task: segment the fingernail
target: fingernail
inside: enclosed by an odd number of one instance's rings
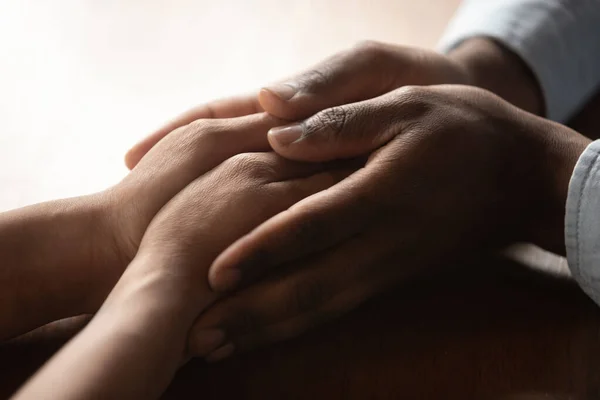
[[[208,355],[205,359],[206,361],[210,363],[220,361],[232,355],[234,350],[234,345],[230,342],[219,348]]]
[[[288,126],[276,127],[269,130],[268,135],[271,137],[281,145],[284,146],[290,145],[300,139],[303,133],[303,128],[301,124],[293,124]]]
[[[193,353],[197,356],[203,356],[210,353],[223,343],[225,339],[225,334],[222,330],[218,329],[206,329],[195,333],[191,339],[192,341],[190,346]]]
[[[297,91],[296,87],[291,84],[287,83],[281,83],[263,88],[270,92],[282,100],[287,101],[296,95]]]
[[[214,289],[218,291],[225,291],[234,289],[241,280],[241,273],[239,269],[235,268],[227,268],[222,270],[214,277],[215,285]]]

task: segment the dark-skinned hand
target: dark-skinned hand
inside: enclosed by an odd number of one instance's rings
[[[369,156],[364,167],[332,187],[305,199],[270,219],[233,244],[216,259],[209,272],[209,280],[214,290],[228,294],[199,317],[190,338],[192,342],[206,330],[221,329],[226,337],[222,345],[241,351],[266,343],[293,337],[313,326],[352,309],[365,300],[394,286],[408,277],[484,251],[498,249],[513,241],[529,240],[551,249],[564,248],[562,219],[569,179],[576,160],[590,140],[567,128],[535,116],[513,106],[485,90],[459,85],[404,87],[370,100],[327,109],[299,123],[269,130],[269,141],[276,152],[289,159],[315,162]]]

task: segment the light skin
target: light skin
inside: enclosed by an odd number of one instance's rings
[[[6,339],[57,319],[97,311],[125,268],[134,257],[148,224],[163,206],[192,181],[238,153],[269,150],[266,131],[282,121],[264,114],[255,114],[246,117],[230,119],[198,121],[179,128],[151,150],[140,164],[121,182],[105,191],[88,196],[47,202],[0,214],[0,252],[3,262],[0,271],[0,285],[4,288],[0,297],[0,338]]]
[[[338,54],[297,75],[263,89],[257,95],[219,101],[193,109],[133,147],[125,158],[130,168],[143,156],[145,150],[167,135],[169,130],[196,117],[211,117],[229,116],[238,112],[250,113],[264,110],[275,116],[291,120],[299,120],[329,107],[375,98],[405,85],[427,85],[444,83],[467,84],[487,89],[524,110],[537,115],[544,115],[544,105],[540,89],[533,75],[518,57],[492,40],[484,38],[475,38],[465,42],[447,56],[424,50],[374,42],[365,42]],[[340,313],[337,309],[319,313],[314,312],[314,308],[323,308],[325,300],[333,295],[322,288],[321,280],[334,281],[334,287],[346,287],[353,283],[341,279],[334,269],[322,268],[323,277],[311,275],[289,267],[286,273],[277,273],[278,279],[266,279],[242,291],[237,290],[211,308],[199,318],[190,340],[202,342],[205,329],[219,329],[228,339],[222,344],[229,349],[232,345],[240,352],[268,342],[292,337],[323,320],[322,313],[334,316]],[[337,158],[348,154],[324,154],[314,146],[282,146],[270,138],[274,149],[284,156],[311,161],[311,156]],[[371,290],[342,301],[336,308],[346,310],[378,291]],[[375,149],[370,146],[339,142],[342,149],[352,145],[358,153],[366,157]],[[212,269],[223,275],[238,275],[235,268],[230,268],[219,262]],[[285,329],[279,329],[277,333],[265,333],[274,325],[282,325],[287,320],[295,320]],[[560,241],[562,234],[545,232],[555,236],[554,242]],[[562,221],[560,205],[554,219]],[[561,252],[561,245],[555,243],[548,246]],[[216,289],[219,285],[215,271],[212,278]],[[307,278],[317,282],[306,284]],[[274,304],[282,305],[277,309],[273,309]],[[253,255],[248,251],[245,256]]]
[[[197,119],[216,118],[227,118],[252,114],[265,111],[282,119],[299,120],[329,107],[373,98],[405,85],[460,84],[467,84],[487,89],[513,104],[536,115],[543,115],[544,104],[540,90],[532,74],[518,57],[508,50],[491,40],[483,38],[476,38],[466,41],[447,56],[423,49],[369,41],[360,43],[327,59],[303,72],[260,90],[258,94],[251,94],[219,100],[192,108],[148,136],[132,147],[126,155],[125,163],[131,170],[153,146],[172,131]]]
[[[0,253],[7,253],[0,283],[9,289],[0,300],[1,336],[7,338],[52,320],[100,309],[93,321],[21,390],[19,398],[36,398],[55,389],[69,370],[71,384],[63,384],[59,398],[104,397],[148,398],[161,393],[188,351],[214,361],[267,342],[294,337],[311,326],[349,310],[414,272],[435,267],[459,254],[494,248],[523,237],[551,249],[560,250],[566,186],[576,160],[589,140],[568,129],[519,110],[486,91],[461,86],[403,87],[408,84],[462,83],[486,87],[535,114],[544,113],[536,83],[514,56],[487,40],[477,40],[448,57],[420,50],[367,42],[260,94],[211,104],[189,112],[134,147],[126,159],[133,172],[119,184],[97,195],[48,203],[0,215]],[[496,70],[507,67],[506,84],[484,79],[489,58]],[[351,172],[350,166],[322,165],[322,161],[349,159],[365,163],[364,167],[334,185]],[[265,152],[270,146],[284,158],[310,162],[298,164]],[[279,130],[284,120],[303,120]],[[537,212],[541,200],[550,205]],[[55,226],[68,227],[57,235]],[[243,210],[259,203],[261,209]],[[285,263],[293,267],[277,271]]]
[[[331,168],[326,172],[319,172],[322,167],[285,160],[273,153],[245,153],[230,158],[211,171],[195,179],[161,209],[145,232],[138,252],[92,321],[22,388],[15,399],[39,399],[51,392],[53,398],[70,399],[93,398],[155,398],[165,389],[178,367],[186,358],[187,335],[196,317],[218,297],[208,286],[207,271],[212,261],[228,244],[266,219],[308,196],[329,187],[350,173],[346,167]]]
[[[213,306],[201,316],[193,332],[199,336],[202,328],[224,327],[229,342],[240,352],[268,342],[290,338],[321,322],[353,309],[357,304],[386,290],[405,279],[489,251],[496,251],[513,242],[525,241],[564,254],[564,210],[569,180],[576,162],[590,140],[566,127],[529,114],[480,89],[451,85],[424,87],[404,87],[374,99],[325,110],[297,124],[270,130],[269,137],[274,150],[289,159],[317,161],[370,155],[365,167],[333,187],[302,201],[266,222],[233,244],[216,259],[209,272],[210,284],[215,290],[234,293]],[[255,279],[273,274],[281,267],[286,268],[276,281]],[[245,314],[252,316],[253,325],[239,325]]]

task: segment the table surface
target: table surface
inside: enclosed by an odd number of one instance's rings
[[[174,115],[191,106],[213,98],[247,91],[307,66],[361,39],[373,39],[427,47],[433,46],[459,0],[410,1],[406,0],[241,1],[143,0],[118,1],[68,0],[5,0],[0,3],[0,47],[2,51],[0,91],[0,211],[39,201],[97,191],[117,182],[126,172],[121,158],[129,145]],[[183,398],[296,399],[431,399],[488,399],[600,399],[600,314],[593,303],[562,275],[553,276],[503,258],[489,258],[396,288],[346,316],[290,342],[278,344],[210,366],[196,360],[182,369],[165,395],[167,399]],[[0,346],[0,397],[7,397],[86,321],[81,318],[55,323]],[[599,132],[600,95],[574,122],[583,133]],[[529,265],[564,271],[564,261],[544,253],[520,250]]]
[[[193,361],[180,370],[163,399],[443,399],[600,399],[600,314],[595,305],[569,280],[544,274],[507,259],[495,258],[476,261],[473,265],[450,268],[443,274],[406,283],[341,318],[293,340],[273,345],[215,364]],[[0,346],[0,398],[7,397],[86,321],[80,318],[55,323]]]

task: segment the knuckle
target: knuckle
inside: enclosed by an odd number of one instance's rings
[[[322,280],[316,279],[304,280],[296,283],[290,292],[287,305],[289,310],[295,313],[303,313],[317,308],[325,302],[330,296],[328,286]]]
[[[341,135],[347,124],[349,116],[348,108],[344,106],[336,106],[320,112],[313,117],[307,125],[306,130],[306,136],[308,137],[317,132],[325,133],[326,136],[330,138],[334,138]]]
[[[371,84],[372,89],[381,94],[385,93],[397,86],[400,79],[398,73],[399,68],[403,70],[404,58],[403,53],[399,47],[377,41],[367,40],[358,43],[351,51],[353,64],[367,76]]]
[[[271,179],[276,173],[274,165],[269,160],[263,153],[241,153],[234,156],[225,161],[225,167],[230,174],[237,176],[265,181]]]
[[[430,112],[435,103],[432,100],[432,90],[423,86],[418,86],[408,85],[395,90],[392,94],[393,97],[392,106],[398,108],[402,108],[406,113],[404,116],[405,120],[410,117],[415,117]]]
[[[185,146],[191,148],[197,147],[198,145],[202,144],[202,146],[210,147],[217,144],[216,143],[219,138],[220,129],[218,124],[215,120],[199,119],[188,124],[183,133],[183,138],[179,140],[180,146]]]
[[[315,92],[324,87],[327,87],[331,85],[333,78],[333,73],[332,68],[329,63],[324,63],[302,74],[298,79],[298,81],[303,90],[310,92]]]
[[[384,43],[373,40],[362,40],[355,44],[352,50],[356,53],[367,56],[370,58],[379,58],[383,56],[387,55],[387,51],[386,47]]]
[[[426,91],[426,87],[415,85],[407,85],[399,88],[395,92],[398,98],[408,102],[416,100],[423,98]]]
[[[216,133],[219,129],[218,128],[219,123],[215,120],[207,119],[199,119],[190,123],[187,130],[189,134],[198,135],[207,135]]]

